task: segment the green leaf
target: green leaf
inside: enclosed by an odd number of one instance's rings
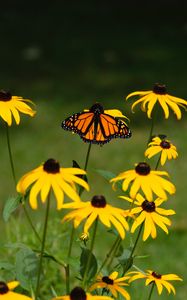
[[[131,250],[127,249],[124,249],[122,255],[118,257],[119,264],[123,267],[123,271],[125,272],[132,266],[133,262],[133,257],[131,257]]]
[[[10,263],[5,261],[1,261],[0,264],[0,269],[5,270],[11,271],[14,270],[14,265]]]
[[[37,279],[38,267],[38,258],[34,252],[29,248],[22,248],[17,252],[16,257],[15,265],[16,275],[17,280],[18,280],[23,288],[29,291],[34,287],[35,288],[36,283]]]
[[[93,253],[91,253],[89,249],[85,248],[82,248],[82,252],[80,258],[80,273],[83,279],[85,273],[87,262],[89,258],[90,254],[91,255],[89,267],[89,269],[87,273],[87,282],[88,282],[96,275],[98,266],[96,258]]]
[[[20,195],[16,196],[18,197],[12,197],[8,198],[3,209],[3,218],[6,223],[9,219],[12,213],[19,207],[21,200],[22,196]]]
[[[96,172],[108,181],[109,181],[115,177],[117,176],[117,175],[111,172],[106,170],[96,169],[95,170]],[[118,181],[114,184],[120,189],[122,189],[122,185],[121,181]]]

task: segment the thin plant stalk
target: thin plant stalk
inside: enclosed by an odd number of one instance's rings
[[[153,281],[149,295],[147,300],[151,300],[152,295],[154,287],[155,287],[155,283]]]
[[[85,273],[84,271],[83,281],[82,286],[83,284],[83,289],[85,287],[88,273],[90,266],[91,258],[94,246],[94,245],[96,234],[98,222],[98,217],[97,217],[94,224],[93,233],[91,241],[90,250],[87,262],[86,261]]]
[[[66,293],[69,294],[70,290],[70,269],[69,262],[65,268],[66,282]],[[70,240],[68,252],[68,260],[70,259],[71,255],[73,242],[75,230],[74,226],[72,225],[71,237]],[[86,156],[84,168],[85,172],[87,170],[89,158],[90,156],[91,147],[91,143],[89,143],[89,144]],[[81,188],[79,191],[79,196],[81,193]]]
[[[17,182],[16,179],[15,170],[14,165],[12,153],[10,139],[9,128],[6,122],[6,134],[7,142],[9,157],[11,169],[13,178],[15,185],[15,187]]]
[[[24,212],[29,224],[30,224],[31,227],[35,235],[40,243],[42,243],[42,241],[37,231],[36,230],[34,225],[33,224],[28,212],[26,207],[24,203],[22,203],[22,205]]]
[[[116,244],[117,245],[120,238],[119,236],[118,236],[112,245],[111,249],[110,249],[105,258],[96,275],[96,276],[100,273],[104,266],[105,266],[112,255],[112,254],[116,248]]]
[[[9,130],[9,128],[6,122],[6,134],[8,150],[10,163],[11,169],[12,174],[15,186],[15,188],[17,183],[15,170],[14,163],[12,153],[11,146]],[[24,212],[29,224],[30,224],[31,227],[38,240],[41,242],[41,237],[40,239],[39,235],[36,230],[34,225],[33,224],[28,212],[23,202],[22,205]]]
[[[40,253],[40,257],[38,271],[37,281],[36,288],[35,296],[35,300],[37,300],[39,294],[40,284],[40,280],[42,269],[42,265],[43,257],[44,253],[45,245],[47,230],[48,221],[49,217],[50,203],[50,192],[47,199],[46,210],[44,224],[42,240],[41,250]]]

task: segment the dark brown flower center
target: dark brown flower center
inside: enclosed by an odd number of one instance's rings
[[[3,90],[1,90],[0,93],[0,101],[6,101],[4,102],[11,100],[12,97],[11,93]]]
[[[96,195],[92,198],[91,203],[93,207],[101,208],[104,208],[106,205],[107,204],[106,201],[105,197],[102,195]]]
[[[87,297],[85,291],[80,287],[76,287],[71,291],[70,295],[70,299],[73,300],[86,300]]]
[[[151,170],[150,166],[146,163],[144,162],[140,162],[135,168],[136,173],[138,173],[140,175],[147,175],[149,174]]]
[[[9,290],[9,289],[6,283],[2,281],[0,281],[0,295],[6,294]]]
[[[160,146],[164,149],[168,149],[172,146],[171,145],[168,141],[162,140],[162,143],[161,141]]]
[[[102,281],[107,284],[113,285],[114,281],[107,276],[103,276],[105,277],[102,277]]]
[[[161,279],[162,275],[155,273],[157,272],[152,272],[152,276],[158,279]]]
[[[161,85],[163,84],[156,83],[153,88],[153,91],[156,95],[157,94],[163,95],[167,93],[166,86],[167,85]]]
[[[150,213],[150,212],[154,212],[155,210],[155,203],[153,202],[151,202],[147,200],[145,200],[142,204],[141,206],[143,210]]]
[[[102,105],[100,103],[96,103],[92,105],[90,109],[90,111],[94,113],[95,114],[99,114],[104,113],[104,109]]]
[[[53,159],[49,159],[44,163],[43,168],[43,170],[47,172],[48,173],[54,174],[59,173],[60,169],[60,165],[59,165],[58,161],[57,161]]]

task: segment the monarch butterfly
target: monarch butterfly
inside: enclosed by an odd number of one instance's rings
[[[62,129],[69,130],[75,133],[79,134],[79,135],[83,141],[95,144],[100,144],[100,145],[104,144],[108,142],[113,138],[127,138],[131,137],[131,132],[124,122],[118,118],[117,118],[105,113],[102,105],[98,103],[94,103],[89,110],[79,113],[74,114],[66,119],[62,123]]]

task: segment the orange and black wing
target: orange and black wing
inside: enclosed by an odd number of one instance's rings
[[[113,138],[128,138],[132,135],[130,129],[126,126],[124,122],[114,117],[104,113],[97,115],[92,112],[84,112],[82,113],[75,114],[65,120],[62,124],[62,128],[78,133],[83,140],[90,143],[97,144],[104,144],[108,142]]]
[[[69,117],[62,122],[62,128],[66,130],[69,130],[78,134],[81,136],[86,134],[89,130],[93,122],[94,117],[94,113],[92,112],[83,112],[81,113],[77,113]]]

